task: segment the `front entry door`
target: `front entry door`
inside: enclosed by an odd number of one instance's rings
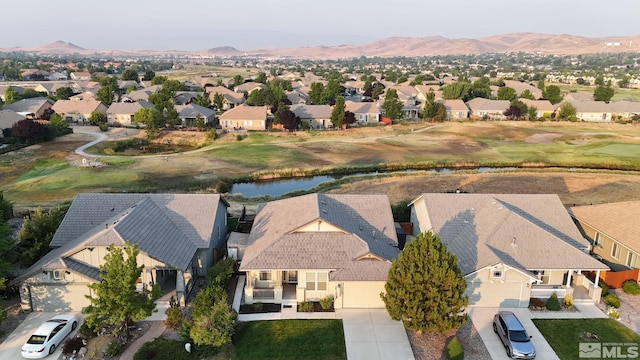
[[[297,276],[297,271],[283,271],[283,282],[286,283],[292,283],[297,284],[298,281]]]

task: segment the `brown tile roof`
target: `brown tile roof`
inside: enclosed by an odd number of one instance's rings
[[[565,269],[609,269],[604,265],[583,251],[589,244],[582,236],[557,195],[553,194],[423,194],[412,202],[413,206],[424,206],[423,211],[432,227],[432,231],[438,234],[451,252],[457,255],[460,267],[465,275],[488,266],[503,263],[522,270]],[[417,200],[424,199],[424,205]]]
[[[578,220],[592,227],[601,233],[640,254],[640,224],[637,219],[640,219],[640,201],[630,201],[626,202],[611,203],[595,205],[577,206],[570,209],[574,217]]]
[[[336,270],[329,275],[332,280],[343,280],[362,281],[385,280],[392,260],[398,255],[397,238],[389,201],[387,195],[343,195],[311,194],[267,203],[257,214],[240,269],[244,270],[289,269],[321,269]],[[301,231],[300,229],[317,221],[330,224],[339,231]],[[358,259],[370,254],[373,259]]]

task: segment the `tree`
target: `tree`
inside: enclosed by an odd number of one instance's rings
[[[527,114],[528,112],[528,119],[531,121],[536,121],[537,119],[537,113],[538,109],[534,106],[530,106],[528,109]]]
[[[219,93],[214,93],[213,98],[213,105],[215,108],[215,109],[219,111],[223,109],[224,105],[225,99],[223,95]]]
[[[144,75],[143,80],[146,81],[152,81],[155,77],[156,76],[154,71],[150,70],[147,70]]]
[[[8,86],[5,90],[5,98],[4,100],[6,105],[8,105],[20,100],[20,95],[10,86]]]
[[[497,96],[497,100],[506,100],[511,101],[516,99],[517,95],[515,89],[508,87],[505,86],[498,89]]]
[[[104,123],[106,119],[106,116],[102,113],[97,111],[93,111],[90,115],[88,119],[90,125],[97,126]]]
[[[300,126],[301,122],[300,118],[291,111],[287,105],[282,104],[278,108],[276,116],[279,122],[283,127],[289,131],[294,131]]]
[[[256,77],[254,81],[258,83],[266,84],[267,82],[267,78],[266,73],[262,72],[260,72]]]
[[[194,98],[193,103],[200,106],[208,108],[213,108],[213,105],[209,96],[209,94],[204,91],[203,93],[196,95],[196,98]]]
[[[352,124],[356,123],[356,118],[354,113],[350,111],[345,111],[345,115],[344,122],[345,125],[348,129]]]
[[[10,220],[13,216],[13,206],[12,202],[7,199],[5,199],[3,194],[0,190],[0,222]]]
[[[96,94],[96,99],[100,101],[106,105],[110,105],[114,102],[118,89],[117,80],[112,77],[108,76],[100,80],[101,87]]]
[[[505,111],[504,114],[508,119],[513,120],[519,120],[526,114],[527,114],[528,109],[526,105],[522,102],[518,100],[513,100],[510,105]]]
[[[558,86],[554,85],[550,85],[546,87],[545,88],[542,93],[543,98],[547,99],[548,100],[553,104],[555,104],[561,102],[562,100],[561,90]]]
[[[233,77],[234,85],[234,87],[236,87],[244,83],[244,81],[241,75],[238,74]]]
[[[456,99],[460,99],[467,102],[470,98],[471,92],[471,84],[467,82],[455,82],[445,85],[442,89],[442,95],[444,99],[449,100]]]
[[[614,95],[614,90],[612,87],[606,86],[597,86],[595,90],[594,91],[594,99],[597,101],[605,101],[603,102],[609,103],[611,99]]]
[[[136,284],[145,266],[137,264],[138,246],[127,241],[124,246],[109,245],[108,251],[104,257],[104,263],[100,267],[101,281],[88,285],[92,291],[92,295],[85,295],[91,304],[83,310],[87,325],[95,331],[106,325],[119,325],[118,330],[129,335],[128,329],[131,322],[142,320],[156,311],[154,302],[159,296],[159,288],[156,283],[150,290],[146,288],[140,293],[136,292]]]
[[[167,79],[167,77],[166,76],[162,76],[156,75],[156,77],[155,75],[151,81],[151,85],[162,85]]]
[[[13,137],[19,138],[23,141],[29,141],[36,140],[39,138],[45,138],[48,134],[48,130],[46,126],[30,119],[24,119],[15,123],[12,127],[11,133]]]
[[[519,97],[523,99],[535,100],[535,96],[533,94],[529,89],[524,89],[526,90],[522,91]]]
[[[545,87],[545,83],[544,78],[540,78],[540,79],[537,84],[537,88],[543,91],[544,91]]]
[[[345,119],[345,102],[344,97],[338,96],[335,104],[331,114],[331,121],[334,127],[341,129]]]
[[[458,328],[466,322],[466,314],[461,315],[462,310],[468,305],[468,298],[464,294],[467,285],[464,277],[457,264],[457,257],[449,252],[438,236],[428,232],[419,235],[410,242],[392,263],[385,286],[385,291],[381,296],[387,310],[391,317],[396,320],[402,320],[406,328],[414,331],[437,332],[441,333],[449,330]]]
[[[37,208],[33,214],[25,218],[21,230],[17,233],[18,247],[22,261],[26,265],[31,265],[45,255],[51,250],[49,245],[64,216],[64,211],[57,207],[47,211]]]
[[[340,94],[341,92],[341,86],[337,79],[332,79],[328,81],[327,85],[324,89],[323,94],[324,103],[327,104],[334,102]]]
[[[215,347],[219,347],[230,342],[236,326],[237,320],[237,314],[234,309],[229,306],[226,292],[219,286],[209,286],[198,293],[192,305],[192,324],[189,335],[196,345],[207,345]]]
[[[139,81],[139,75],[137,71],[133,69],[127,69],[123,71],[121,76],[122,80],[129,81]]]
[[[474,97],[491,98],[490,80],[488,77],[484,76],[473,82],[472,87],[472,96]]]
[[[56,99],[59,100],[68,100],[70,97],[74,95],[73,89],[69,87],[61,87],[56,90]]]
[[[577,121],[577,116],[576,118],[577,111],[575,107],[570,103],[566,102],[561,105],[558,109],[557,118],[559,119],[563,119],[569,121]]]
[[[319,82],[314,82],[310,85],[310,89],[308,93],[309,101],[313,104],[326,104],[326,100],[324,97],[325,92],[324,89],[325,88],[323,83]]]
[[[600,75],[595,78],[594,83],[596,85],[603,86],[605,85],[604,81],[604,77]]]
[[[446,108],[442,103],[434,101],[434,96],[427,96],[428,100],[425,103],[422,114],[422,119],[430,119],[436,121],[443,121],[447,119],[447,115]],[[434,94],[430,92],[429,95]]]
[[[49,121],[49,125],[62,129],[70,127],[69,126],[69,124],[64,120],[62,116],[56,113],[54,113],[50,116]]]
[[[402,107],[404,106],[398,97],[396,89],[389,89],[386,94],[385,99],[382,105],[382,108],[384,112],[384,116],[385,116],[393,120],[400,120],[403,116]]]

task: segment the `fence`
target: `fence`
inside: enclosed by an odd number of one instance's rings
[[[617,288],[621,288],[623,283],[628,280],[638,281],[640,272],[640,269],[636,268],[636,269],[625,270],[621,271],[602,271],[600,274],[600,279],[607,284],[608,287],[616,289]],[[594,282],[595,276],[595,272],[583,272]]]
[[[16,144],[5,144],[5,145],[0,147],[0,154],[3,154],[9,152],[14,151],[27,146],[27,145],[19,143],[14,143]]]

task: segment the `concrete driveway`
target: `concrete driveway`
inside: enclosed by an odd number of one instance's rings
[[[493,332],[492,324],[494,315],[500,310],[512,311],[518,318],[531,337],[536,350],[536,359],[554,360],[559,358],[531,320],[531,312],[526,308],[473,308],[469,309],[469,314],[477,330],[492,358],[493,359],[509,359],[502,343],[497,334]]]
[[[348,360],[380,360],[384,359],[397,360],[405,360],[414,359],[413,353],[404,327],[401,322],[392,320],[385,309],[342,309],[342,316],[347,354]]]
[[[45,321],[61,313],[43,312],[32,312],[0,345],[0,360],[13,360],[22,359],[21,352],[21,348],[22,346],[36,329]],[[54,359],[58,359],[62,353],[62,347],[56,344],[57,348],[54,354],[47,356],[47,358]],[[82,318],[81,314],[75,314],[79,320],[78,327],[67,338],[74,336],[82,323]]]

